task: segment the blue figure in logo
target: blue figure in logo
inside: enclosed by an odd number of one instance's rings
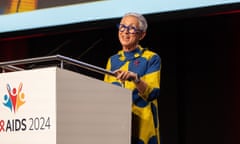
[[[5,94],[4,97],[4,103],[2,103],[12,111],[12,103],[10,98],[9,95]]]
[[[6,93],[4,96],[4,103],[2,103],[12,111],[14,108],[15,103],[14,105],[15,100],[14,102],[15,98],[16,100],[16,96],[15,92],[16,94],[16,89],[14,88],[15,89],[11,89],[10,85],[8,84],[5,86],[7,87],[8,95]]]

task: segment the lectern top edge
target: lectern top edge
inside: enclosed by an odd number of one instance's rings
[[[49,56],[39,57],[24,59],[9,61],[4,62],[0,62],[0,68],[2,68],[2,71],[5,72],[5,70],[16,71],[20,71],[25,69],[18,67],[14,66],[17,65],[28,64],[33,63],[31,64],[43,62],[55,61],[59,61],[60,63],[60,68],[63,68],[65,63],[77,66],[88,70],[102,74],[106,74],[114,76],[116,75],[112,72],[107,70],[100,67],[95,66],[78,60],[68,57],[60,55],[52,55],[54,56]]]

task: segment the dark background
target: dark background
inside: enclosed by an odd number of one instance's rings
[[[161,88],[161,95],[159,99],[162,144],[214,144],[218,143],[235,144],[240,143],[239,133],[240,109],[239,103],[240,65],[240,13],[239,8],[231,9],[219,9],[218,11],[205,9],[196,10],[173,13],[167,13],[150,15],[146,15],[149,25],[148,34],[141,43],[142,46],[147,47],[156,52],[162,57]],[[112,20],[70,25],[61,27],[55,27],[15,33],[8,33],[1,35],[0,42],[0,61],[5,61],[59,54],[73,58],[104,68],[108,57],[121,49],[118,41],[116,25],[121,19],[114,19]],[[102,79],[103,75],[85,70],[71,67],[74,70],[98,79]],[[23,67],[28,68],[32,68],[28,65]]]

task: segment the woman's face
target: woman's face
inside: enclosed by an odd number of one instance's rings
[[[137,18],[133,16],[127,16],[123,18],[122,19],[120,23],[124,28],[120,30],[119,30],[118,34],[119,40],[122,46],[123,50],[123,51],[127,52],[136,49],[137,46],[140,40],[145,36],[145,32],[139,31],[139,23]],[[137,31],[134,33],[128,31],[132,31],[129,29],[134,29],[134,27]]]

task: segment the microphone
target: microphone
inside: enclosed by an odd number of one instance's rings
[[[79,60],[84,56],[91,50],[97,46],[95,45],[97,45],[104,39],[100,38],[98,39],[91,44],[86,50],[79,55],[80,56],[75,57],[76,60]],[[67,68],[73,71],[80,73],[81,72],[82,74],[84,70],[81,69],[77,67],[73,66],[66,67],[65,65],[65,68]],[[88,73],[87,73],[88,75],[90,74]]]
[[[93,42],[95,43],[93,43],[82,53],[78,56],[77,55],[76,59],[80,59],[81,58],[91,50],[94,48],[95,48],[96,45],[100,43],[100,42],[104,39],[100,38],[96,41]]]
[[[44,56],[50,56],[58,53],[60,50],[61,49],[70,43],[72,40],[66,40],[63,42],[59,44],[61,45],[59,45],[51,51]],[[44,67],[46,66],[35,65],[37,64],[32,64],[30,65],[26,68],[30,69]]]
[[[51,55],[56,54],[56,52],[57,52],[62,48],[70,43],[72,40],[65,40],[64,42],[59,45],[54,49],[47,54],[46,56],[50,56]]]

